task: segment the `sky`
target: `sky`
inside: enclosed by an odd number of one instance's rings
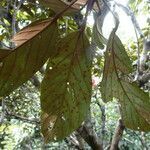
[[[130,16],[125,15],[127,14],[121,9],[122,8],[116,7],[116,10],[119,16],[119,18],[120,22],[119,27],[117,31],[117,34],[120,38],[123,43],[125,43],[131,40],[132,38],[132,40],[136,40],[136,37],[134,27],[131,20]],[[113,17],[111,13],[108,13],[104,21],[103,28],[103,33],[106,38],[108,38],[110,33],[112,30],[114,26],[114,21]],[[143,28],[145,26],[147,17],[142,15],[137,17],[138,25],[139,23],[140,28]],[[128,0],[115,0],[115,1],[120,3],[125,6],[128,4]],[[90,17],[89,15],[88,21],[90,25],[93,25],[94,22],[92,14]]]
[[[130,16],[127,16],[125,12],[120,8],[116,8],[117,14],[118,12],[120,22],[118,30],[117,29],[117,34],[123,43],[125,44],[132,40],[137,41],[133,24],[132,23]],[[103,27],[102,31],[103,29],[103,34],[107,39],[109,36],[109,35],[111,32],[114,26],[114,21],[113,17],[111,13],[108,13],[104,21]],[[146,19],[149,17],[141,15],[136,18],[141,29],[146,25]],[[93,15],[89,16],[88,21],[89,25],[91,25],[91,27],[94,23],[93,16],[91,16]],[[94,84],[97,85],[100,81],[99,77],[93,77]],[[119,0],[119,4],[120,3],[125,6],[126,6],[128,2],[128,0]]]

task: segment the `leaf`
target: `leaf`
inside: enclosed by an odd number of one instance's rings
[[[4,58],[9,55],[9,53],[13,50],[5,49],[0,49],[0,62],[2,65],[2,62],[1,62],[3,59]]]
[[[113,100],[113,97],[118,99],[120,104],[121,104],[121,109],[120,107],[122,117],[125,125],[127,127],[134,130],[145,131],[150,131],[150,102],[148,94],[144,93],[135,83],[130,83],[126,78],[126,81],[121,78],[122,76],[127,74],[131,72],[131,70],[132,70],[130,61],[121,42],[117,36],[116,36],[113,31],[109,38],[108,45],[105,56],[105,63],[103,77],[101,85],[101,90],[102,98],[105,102]]]
[[[67,6],[71,3],[67,2],[69,3],[66,3],[61,0],[39,0],[40,3],[45,6],[48,7],[54,11],[54,12],[59,13],[67,8]],[[67,14],[74,13],[78,11],[77,7],[73,7],[72,5],[72,7],[68,9],[65,13]]]
[[[66,9],[71,3],[72,1],[73,3],[73,0],[71,1],[64,2],[64,0],[39,0],[39,3],[44,6],[47,7],[48,7],[56,13],[59,13]],[[85,7],[85,4],[86,6],[88,0],[78,0],[67,10],[66,10],[64,14],[67,15],[71,15],[77,12],[81,9],[83,8],[81,7]],[[98,11],[99,10],[96,4],[94,6],[94,10]]]
[[[145,131],[150,131],[150,102],[149,97],[147,92],[147,94],[142,91],[135,83],[129,83],[122,81],[121,83],[124,89],[118,98],[119,98],[121,106],[121,113],[125,126],[129,128],[134,130]]]
[[[15,34],[14,41],[16,45],[17,43],[17,47],[11,51],[8,56],[2,59],[0,69],[0,96],[5,96],[7,95],[15,89],[17,88],[23,83],[29,79],[41,68],[48,58],[48,57],[52,56],[55,52],[55,43],[57,35],[57,28],[56,23],[52,23],[50,19],[49,19],[41,21],[37,21],[28,26],[22,30],[16,35]]]
[[[108,43],[106,41],[108,40],[106,40],[104,36],[103,38],[102,32],[100,33],[97,28],[97,25],[94,25],[93,30],[93,40],[96,44],[98,48],[103,49],[104,49],[104,44]]]
[[[88,47],[89,45],[88,41],[85,35],[79,31],[70,34],[61,40],[57,45],[59,52],[56,57],[52,60],[50,60],[47,69],[44,79],[41,86],[41,105],[43,114],[41,118],[42,122],[42,132],[44,136],[46,141],[53,140],[60,140],[64,138],[70,134],[81,125],[85,118],[90,105],[91,95],[91,60]]]
[[[107,45],[107,49],[105,55],[105,64],[103,74],[103,78],[101,84],[101,90],[102,98],[105,102],[112,101],[116,93],[117,96],[118,90],[118,77],[117,72],[124,73],[122,74],[127,74],[131,72],[132,71],[131,62],[119,38],[115,35],[112,35],[115,33],[111,32],[113,33],[111,34]]]

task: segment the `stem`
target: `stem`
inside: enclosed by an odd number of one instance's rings
[[[119,141],[121,140],[123,133],[123,132],[125,128],[125,127],[121,119],[120,119],[117,127],[116,127],[114,135],[112,141],[110,148],[110,150],[117,150],[118,149]]]

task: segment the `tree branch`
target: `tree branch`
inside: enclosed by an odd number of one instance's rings
[[[85,121],[85,122],[77,131],[80,135],[89,145],[93,150],[103,150],[103,148],[100,140],[98,136],[97,138],[97,136],[94,130],[93,130],[91,122],[89,118]]]
[[[7,111],[6,115],[7,113],[7,115],[15,118],[16,119],[17,119],[31,123],[34,123],[39,124],[41,122],[37,119],[30,119],[26,117],[22,116],[12,113],[10,113]]]
[[[118,145],[120,140],[121,140],[123,133],[123,132],[125,128],[125,127],[121,119],[120,119],[117,127],[116,127],[114,135],[112,141],[110,148],[110,150],[118,150]]]

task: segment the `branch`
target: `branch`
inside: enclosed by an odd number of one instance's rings
[[[150,52],[150,41],[149,40],[145,40],[143,46],[143,50],[141,55],[140,58],[139,68],[141,72],[145,70],[146,62],[148,59],[148,52]]]
[[[77,139],[79,144],[80,150],[84,150],[84,144],[85,146],[84,141],[84,140],[80,135],[78,132],[75,132],[76,139]]]
[[[110,148],[110,150],[117,150],[118,148],[119,141],[121,140],[123,133],[123,132],[125,128],[125,127],[121,119],[120,118],[119,123],[116,129],[115,130],[115,131],[112,141]]]
[[[76,135],[72,134],[67,138],[65,138],[65,143],[66,141],[67,145],[73,148],[75,148],[79,150],[83,150],[80,146],[80,144],[76,137]]]
[[[26,117],[22,116],[12,113],[11,113],[7,111],[6,115],[7,113],[7,115],[15,118],[16,119],[17,119],[31,123],[34,123],[39,124],[41,122],[37,119],[30,119]]]
[[[101,142],[99,138],[96,134],[92,127],[91,121],[89,119],[85,121],[85,122],[77,131],[80,135],[89,145],[93,150],[103,150],[103,148]]]
[[[99,11],[97,18],[98,16],[97,21],[97,27],[100,28],[100,32],[103,25],[104,20],[109,11],[109,8],[106,3],[102,2],[104,1],[97,0],[97,3],[100,9],[100,13]]]
[[[35,87],[39,88],[41,83],[39,80],[40,79],[36,76],[38,75],[34,75],[30,80]]]
[[[41,83],[37,75],[35,74],[30,80],[35,87],[38,88],[40,87]],[[42,75],[45,73],[46,69],[46,67],[44,66],[42,67],[41,68],[39,71]]]
[[[102,136],[102,146],[103,144],[103,143],[105,135],[106,129],[105,130],[106,120],[106,116],[105,109],[105,105],[101,105],[97,98],[96,99],[96,103],[99,107],[100,109],[102,114],[101,114],[102,128],[101,132]]]

